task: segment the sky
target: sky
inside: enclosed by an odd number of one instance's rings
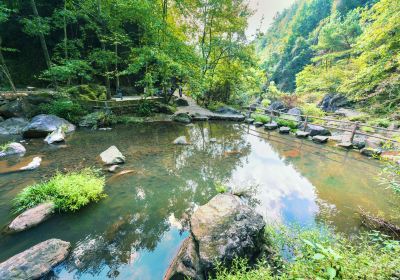
[[[263,16],[264,18],[261,31],[265,31],[272,22],[274,17],[277,12],[281,11],[286,8],[288,8],[291,4],[295,2],[295,0],[249,0],[251,9],[255,10],[255,14],[249,19],[249,23],[247,31],[247,37],[252,38],[256,32],[256,30],[260,27],[260,23]]]

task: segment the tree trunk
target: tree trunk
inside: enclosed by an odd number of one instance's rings
[[[106,64],[105,69],[106,91],[107,100],[111,100],[111,90],[110,79],[108,75],[108,67]],[[100,18],[101,19],[100,22],[103,28],[104,24],[104,23],[102,19],[101,18],[102,9],[101,6],[101,0],[97,0],[97,7]],[[101,47],[103,51],[106,51],[106,47],[104,43],[101,39],[99,35],[98,33],[98,35],[101,45]]]
[[[9,71],[2,53],[1,47],[2,43],[2,39],[0,35],[0,62],[3,72],[7,78],[14,93],[16,93],[16,89],[14,83],[13,83],[11,75]]]
[[[64,10],[63,23],[64,41],[64,51],[65,61],[67,61],[69,57],[68,52],[68,40],[67,27],[66,14],[67,8],[66,6],[67,0],[64,0]],[[71,78],[68,78],[67,85],[70,86],[71,82]]]
[[[50,68],[51,66],[51,62],[45,39],[44,34],[40,32],[39,37],[45,60],[47,67]],[[30,0],[30,1],[34,16],[37,18],[41,17],[39,16],[35,1],[36,0]]]
[[[120,86],[120,83],[118,71],[118,45],[116,42],[115,47],[115,67],[116,83],[116,91],[118,91]]]

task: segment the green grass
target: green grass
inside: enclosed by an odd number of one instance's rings
[[[252,114],[251,116],[254,120],[256,122],[260,122],[264,124],[268,123],[269,121],[270,123],[270,117],[262,114],[253,113],[255,114]]]
[[[287,120],[293,116],[285,116],[285,119],[281,119],[281,118],[276,119],[277,124],[282,127],[282,126],[291,128],[292,129],[296,129],[298,127],[298,123],[294,120]]]
[[[9,142],[5,143],[1,145],[0,146],[0,151],[2,152],[6,151],[9,147],[11,143],[12,142]]]
[[[334,234],[328,229],[305,229],[290,227],[277,227],[267,226],[266,233],[269,248],[275,252],[269,260],[260,262],[256,267],[250,268],[245,260],[236,260],[231,268],[218,267],[215,280],[261,280],[318,279],[399,279],[392,276],[400,274],[400,243],[389,239],[385,236],[377,232],[359,235],[355,240],[350,240],[342,235]]]
[[[228,191],[228,187],[225,185],[221,183],[215,183],[215,188],[217,192],[221,194],[229,192]]]
[[[99,175],[97,171],[89,168],[87,168],[82,170],[65,174],[58,173],[48,181],[27,187],[18,194],[14,200],[14,208],[15,212],[19,213],[44,202],[53,202],[57,210],[65,212],[77,210],[91,202],[95,202],[106,196],[103,192],[105,184],[105,178]]]

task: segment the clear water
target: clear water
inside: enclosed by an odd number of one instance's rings
[[[213,182],[222,182],[236,189],[246,186],[256,189],[257,209],[268,221],[311,225],[321,222],[333,225],[337,231],[348,233],[357,232],[361,227],[357,209],[361,206],[373,213],[378,213],[400,224],[399,214],[400,200],[392,192],[377,184],[375,178],[379,171],[379,162],[359,156],[356,152],[347,152],[276,134],[261,134],[262,130],[249,133],[236,123],[199,123],[192,127],[170,123],[147,124],[116,128],[111,131],[98,131],[80,130],[69,136],[65,145],[53,146],[46,145],[40,138],[26,142],[28,152],[24,158],[12,158],[0,162],[0,182],[0,225],[5,226],[13,217],[11,210],[12,198],[26,186],[49,177],[57,170],[71,170],[89,166],[102,167],[97,156],[111,145],[116,145],[126,157],[126,164],[122,167],[135,172],[121,176],[107,174],[106,199],[71,214],[57,214],[44,223],[28,231],[12,235],[0,235],[0,262],[15,254],[49,238],[58,238],[72,242],[72,252],[69,258],[55,269],[48,278],[69,279],[161,279],[181,242],[188,234],[182,227],[193,207],[205,203],[216,194]],[[13,167],[37,155],[43,156],[43,164],[38,170],[24,173],[8,173]],[[185,134],[193,145],[183,147],[171,145],[174,138]],[[209,138],[216,138],[218,143],[210,143]]]

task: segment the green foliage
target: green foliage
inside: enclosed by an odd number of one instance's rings
[[[390,188],[396,193],[400,195],[400,165],[395,162],[387,160],[381,159],[384,163],[384,165],[378,177],[379,183]]]
[[[70,100],[66,99],[59,99],[49,102],[51,103],[44,103],[39,106],[39,111],[42,113],[55,115],[59,117],[63,118],[75,124],[77,124],[82,116],[88,113],[80,104]]]
[[[271,118],[270,117],[263,114],[254,113],[250,116],[254,119],[255,122],[260,122],[264,124],[268,123],[268,121],[269,123]]]
[[[0,145],[0,152],[5,152],[9,147],[11,143],[12,142],[7,142],[5,143]]]
[[[215,189],[217,192],[222,194],[223,193],[227,193],[228,191],[228,187],[223,184],[218,182],[219,183],[215,183]]]
[[[48,181],[27,187],[18,194],[14,200],[14,208],[16,212],[22,212],[39,204],[45,202],[53,202],[59,211],[75,211],[88,204],[91,202],[96,202],[100,199],[105,197],[104,191],[105,181],[104,177],[100,176],[94,169],[87,168],[80,171],[72,172],[65,174],[58,173]]]
[[[263,99],[262,102],[262,106],[266,108],[267,107],[271,104],[271,100],[267,99]]]
[[[215,280],[227,279],[231,280],[252,279],[274,279],[278,280],[303,279],[389,279],[398,272],[400,261],[397,255],[400,251],[400,243],[389,239],[385,236],[375,232],[370,235],[364,234],[359,235],[354,242],[343,236],[326,229],[304,229],[293,227],[288,228],[283,226],[277,227],[267,226],[266,236],[269,247],[277,253],[267,262],[260,262],[256,267],[250,268],[244,260],[236,260],[230,270],[219,266]]]
[[[141,101],[138,105],[137,111],[137,115],[140,116],[145,117],[150,116],[154,114],[153,111],[153,104],[150,102],[146,100],[141,100]]]
[[[83,127],[89,127],[93,129],[96,129],[100,127],[107,127],[113,125],[117,123],[117,117],[113,114],[109,112],[105,111],[101,110],[103,111],[97,111],[84,116],[80,119],[79,125]]]
[[[391,123],[391,121],[389,119],[385,118],[380,118],[378,119],[374,119],[367,122],[368,125],[380,127],[384,128],[388,128]]]
[[[285,119],[279,118],[275,120],[277,124],[281,127],[288,127],[292,129],[296,129],[298,127],[298,123],[297,122],[293,120],[289,120],[289,118],[292,116],[285,116]]]
[[[304,104],[300,106],[300,108],[303,113],[303,115],[312,116],[320,117],[324,117],[325,116],[325,112],[322,109],[318,108],[315,104],[309,103],[311,104]]]
[[[92,84],[90,85],[82,85],[71,87],[65,90],[65,92],[70,98],[86,101],[84,100],[89,101],[106,100],[106,88],[102,86]]]
[[[209,103],[207,107],[209,110],[214,111],[215,111],[221,107],[226,106],[226,104],[222,102],[218,101],[213,101]]]
[[[357,115],[350,117],[349,118],[350,121],[358,122],[362,122],[365,123],[369,118],[370,117],[366,114],[360,114],[358,115]]]
[[[373,128],[365,126],[362,126],[361,129],[361,131],[368,133],[372,133],[376,131],[373,129]]]
[[[46,70],[41,74],[40,78],[47,81],[54,81],[64,83],[66,84],[72,81],[77,81],[81,82],[83,81],[87,82],[92,79],[92,75],[93,70],[90,65],[86,61],[77,59],[71,59],[66,61],[59,65],[51,65],[50,69]]]

